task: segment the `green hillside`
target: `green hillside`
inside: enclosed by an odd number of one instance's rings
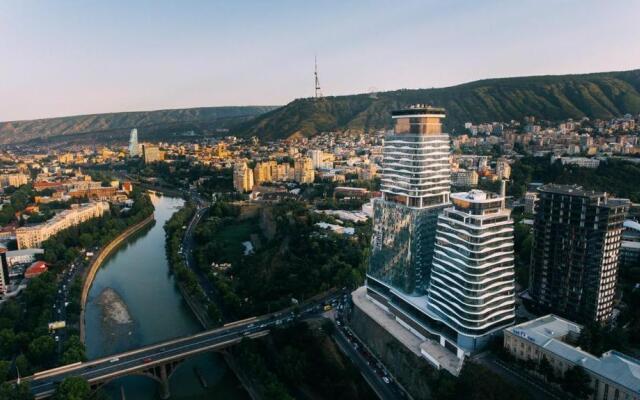
[[[83,138],[99,142],[108,139],[126,138],[131,128],[139,128],[141,137],[148,139],[169,132],[191,130],[198,131],[229,127],[268,111],[273,110],[274,106],[240,106],[236,107],[207,107],[150,111],[95,114],[21,121],[0,122],[0,144],[15,143],[31,141],[67,141],[78,140]]]
[[[238,125],[233,131],[239,135],[250,136],[254,135],[267,139],[285,138],[295,134],[309,136],[319,132],[351,129],[368,130],[390,127],[390,110],[416,103],[424,103],[446,107],[448,116],[445,122],[447,129],[459,129],[466,122],[483,122],[519,120],[526,116],[534,116],[541,119],[558,120],[569,118],[612,118],[628,113],[636,114],[640,112],[640,70],[574,75],[522,77],[482,80],[445,88],[390,91],[378,93],[374,96],[368,94],[330,97],[316,101],[310,98],[296,100],[286,105]]]

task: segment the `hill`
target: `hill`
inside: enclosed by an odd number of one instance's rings
[[[175,133],[193,130],[199,132],[229,127],[274,109],[274,106],[241,106],[237,107],[210,107],[164,110],[98,114],[20,121],[0,122],[0,144],[17,143],[33,141],[46,141],[59,142],[80,140],[89,141],[125,140],[130,130],[135,127],[139,129],[141,139],[151,139],[159,136],[164,137]]]
[[[640,70],[571,75],[520,77],[482,80],[444,88],[408,90],[400,90],[370,94],[329,97],[316,101],[312,98],[298,99],[286,105],[239,124],[234,130],[236,134],[244,136],[254,135],[267,139],[287,138],[293,135],[310,136],[321,131],[340,131],[351,129],[366,131],[390,127],[390,112],[394,109],[416,103],[423,103],[446,107],[448,116],[445,122],[446,129],[460,129],[465,122],[483,122],[521,120],[526,116],[534,116],[541,119],[558,120],[569,118],[613,118],[627,113],[636,114],[640,112]]]

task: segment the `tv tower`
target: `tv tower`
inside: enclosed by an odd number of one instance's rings
[[[319,80],[318,76],[317,57],[314,57],[314,61],[315,69],[314,67],[315,87],[315,99],[321,98],[322,96]]]

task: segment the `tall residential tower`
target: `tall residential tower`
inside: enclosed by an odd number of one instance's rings
[[[513,230],[509,210],[504,209],[504,197],[478,191],[450,195],[450,137],[441,130],[441,121],[445,116],[444,109],[419,105],[391,113],[395,123],[394,133],[385,137],[381,184],[382,198],[375,201],[372,246],[366,285],[367,298],[393,315],[400,324],[423,340],[430,339],[449,349],[460,359],[483,347],[491,335],[513,322],[514,312]]]
[[[616,285],[623,224],[629,205],[629,200],[609,198],[606,193],[586,190],[579,186],[549,184],[538,188],[539,197],[535,208],[534,231],[532,248],[529,293],[542,312],[552,312],[581,323],[605,322],[611,318]]]

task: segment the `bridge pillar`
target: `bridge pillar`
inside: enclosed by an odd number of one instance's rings
[[[159,366],[160,371],[160,397],[164,400],[169,399],[170,395],[171,395],[170,390],[169,374],[167,373],[167,369],[168,365],[167,364]]]

